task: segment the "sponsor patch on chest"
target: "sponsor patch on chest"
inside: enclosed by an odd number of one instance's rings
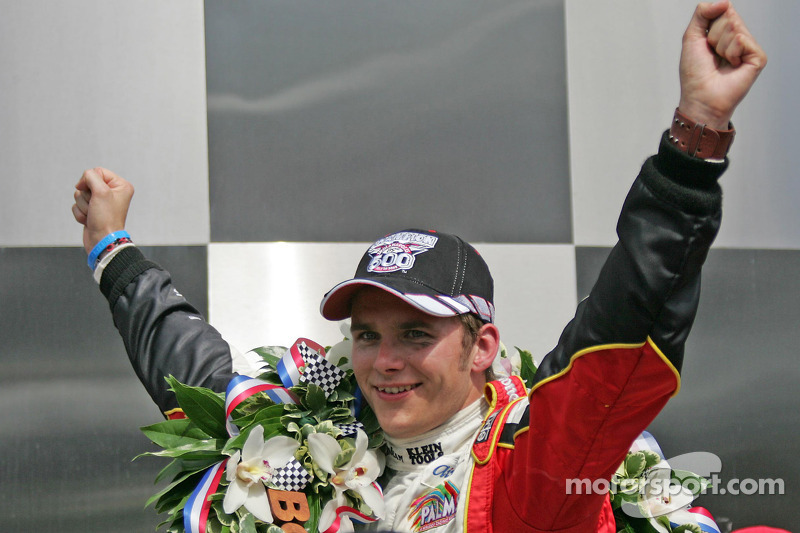
[[[446,525],[455,518],[458,504],[459,490],[451,481],[446,481],[415,499],[410,506],[409,518],[412,523],[412,531],[419,533]]]

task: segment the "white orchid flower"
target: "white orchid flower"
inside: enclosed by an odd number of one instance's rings
[[[356,436],[355,452],[350,460],[345,465],[338,467],[333,466],[336,458],[342,451],[338,441],[328,434],[314,433],[308,436],[309,454],[318,467],[330,475],[330,481],[335,490],[335,496],[323,509],[320,519],[319,530],[326,531],[336,519],[336,509],[347,502],[343,492],[350,490],[357,492],[378,519],[384,516],[384,501],[380,490],[372,484],[382,473],[384,465],[383,455],[368,449],[368,439],[365,433],[359,429]],[[342,517],[340,531],[353,531],[352,522],[346,517]]]
[[[694,497],[689,489],[671,481],[671,470],[666,462],[662,461],[648,473],[641,489],[638,505],[640,512],[659,533],[668,533],[666,529],[655,520],[660,516],[668,516],[671,522],[684,524],[681,512],[688,508]],[[667,467],[659,467],[663,465]]]
[[[223,501],[223,508],[226,513],[232,514],[243,505],[258,519],[268,523],[273,520],[266,492],[265,483],[269,483],[276,472],[290,461],[299,447],[299,443],[290,437],[276,436],[264,443],[264,430],[262,426],[255,426],[250,433],[241,451],[236,451],[227,462],[226,478],[230,482]]]

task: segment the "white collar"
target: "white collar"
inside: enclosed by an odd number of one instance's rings
[[[470,445],[483,421],[483,417],[488,406],[482,397],[459,411],[443,424],[430,431],[414,437],[406,438],[393,438],[386,436],[384,449],[387,460],[387,466],[394,470],[411,470],[430,463],[443,456],[463,450],[465,444]]]

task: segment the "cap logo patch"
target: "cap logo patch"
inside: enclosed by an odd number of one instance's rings
[[[367,252],[373,257],[367,268],[367,272],[386,273],[400,271],[406,271],[412,268],[415,262],[415,256],[433,248],[438,241],[438,237],[425,234],[410,232],[400,232],[385,237],[375,242]]]

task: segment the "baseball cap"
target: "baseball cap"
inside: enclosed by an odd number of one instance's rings
[[[373,286],[385,290],[424,312],[436,316],[444,317],[472,313],[485,322],[493,322],[495,314],[493,302],[493,280],[485,261],[471,245],[455,235],[428,230],[409,229],[387,235],[373,243],[362,257],[353,279],[337,284],[323,298],[320,308],[321,314],[329,320],[343,320],[351,315],[351,302],[357,291],[366,286]]]

